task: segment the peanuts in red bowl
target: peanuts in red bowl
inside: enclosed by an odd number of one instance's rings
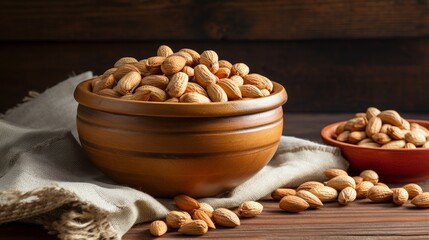
[[[326,143],[340,148],[344,157],[350,162],[350,170],[356,172],[360,172],[367,169],[371,169],[377,172],[380,176],[381,181],[395,183],[412,182],[421,181],[429,178],[429,148],[423,148],[407,149],[403,148],[393,149],[377,147],[367,147],[343,142],[336,140],[336,135],[335,130],[342,122],[337,122],[327,126],[322,129],[321,134],[322,139]],[[409,123],[417,123],[427,128],[429,127],[429,121],[421,120],[415,120],[409,119]]]

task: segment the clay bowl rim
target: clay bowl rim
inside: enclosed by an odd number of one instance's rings
[[[255,113],[267,111],[281,106],[288,101],[288,95],[284,87],[277,82],[273,82],[273,91],[271,95],[264,97],[224,102],[198,103],[182,103],[160,102],[139,101],[120,99],[102,96],[95,94],[90,91],[90,84],[92,79],[88,79],[78,84],[74,92],[74,97],[78,103],[90,108],[107,112],[122,114],[148,116],[171,117],[206,117],[229,116],[245,115]]]
[[[376,151],[394,152],[398,151],[403,152],[409,151],[412,152],[421,151],[421,152],[428,151],[429,153],[429,148],[423,148],[407,149],[403,148],[397,149],[391,148],[371,147],[367,147],[338,141],[333,138],[336,135],[335,132],[336,127],[341,124],[346,122],[348,121],[340,121],[338,122],[332,123],[326,126],[322,129],[321,134],[322,139],[331,145],[333,145],[342,148],[349,148],[364,149]],[[405,119],[411,123],[417,123],[426,127],[428,127],[429,125],[429,121],[425,120],[413,119]]]

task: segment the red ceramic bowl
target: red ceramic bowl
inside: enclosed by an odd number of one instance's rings
[[[421,181],[429,178],[429,148],[405,149],[388,149],[364,147],[347,143],[345,143],[335,140],[336,135],[335,130],[341,122],[337,122],[324,127],[321,132],[321,136],[324,142],[331,145],[336,146],[340,148],[344,157],[350,162],[350,171],[358,175],[362,170],[371,169],[379,173],[380,181],[394,183],[405,183]],[[429,127],[429,121],[417,120],[407,120],[410,122],[414,122],[426,127]]]

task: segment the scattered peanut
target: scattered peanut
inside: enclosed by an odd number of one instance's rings
[[[205,211],[200,209],[196,209],[193,213],[192,215],[192,219],[195,220],[201,220],[205,221],[208,227],[208,228],[215,229],[216,229],[215,225],[212,220],[210,215],[205,212]]]
[[[360,177],[362,177],[364,181],[368,181],[374,184],[377,184],[379,180],[379,176],[378,175],[375,171],[371,170],[365,170],[360,173]]]
[[[429,208],[429,192],[425,192],[421,193],[412,199],[411,203],[416,206],[420,208]]]
[[[151,223],[149,229],[150,233],[154,236],[159,236],[157,237],[164,235],[167,231],[167,225],[164,221],[160,220],[156,220]]]
[[[407,184],[402,187],[389,188],[386,184],[379,182],[379,176],[375,171],[371,170],[362,171],[359,176],[349,176],[347,172],[341,169],[328,169],[323,172],[329,180],[326,182],[308,181],[303,183],[296,188],[279,188],[271,193],[272,199],[278,201],[279,207],[282,211],[293,213],[298,213],[309,209],[313,209],[323,207],[324,203],[331,202],[336,202],[341,205],[346,206],[358,199],[368,199],[374,202],[390,202],[397,206],[402,206],[408,202],[418,208],[429,208],[429,192],[423,192],[423,189],[417,184],[413,183]],[[220,208],[214,209],[209,204],[201,202],[187,195],[179,195],[174,198],[176,205],[179,210],[170,211],[167,215],[165,221],[160,220],[156,220],[151,223],[149,227],[150,233],[154,236],[161,236],[167,232],[168,228],[177,229],[179,233],[187,235],[204,235],[210,230],[216,229],[216,226],[231,227],[236,227],[241,225],[240,218],[248,218],[255,217],[262,213],[264,207],[261,203],[254,201],[245,201],[240,204],[235,212],[226,208]],[[389,121],[393,124],[393,119]],[[374,110],[367,110],[370,112]]]
[[[348,174],[345,170],[341,169],[328,169],[324,171],[325,176],[330,179],[331,179],[337,176],[348,176]]]
[[[317,187],[321,187],[325,185],[324,184],[316,181],[308,181],[303,183],[296,189],[297,191],[302,190],[310,190]]]
[[[173,228],[178,228],[184,223],[188,220],[191,220],[191,217],[187,212],[183,211],[171,211],[167,214],[166,218],[166,222],[168,227]]]
[[[262,213],[263,209],[263,205],[257,202],[253,201],[248,201],[244,202],[239,206],[237,211],[239,216],[246,217],[254,217]]]
[[[290,212],[297,213],[305,210],[311,206],[303,199],[301,197],[295,196],[289,195],[291,196],[286,196],[281,199],[279,203],[279,207],[284,210],[288,212]]]
[[[411,199],[412,199],[421,193],[423,193],[423,191],[421,187],[417,184],[413,183],[410,183],[403,186],[403,188],[408,192],[410,200]]]
[[[323,206],[323,204],[319,198],[312,193],[306,190],[301,190],[297,192],[296,195],[297,196],[303,199],[309,204],[309,208],[317,208]]]
[[[235,227],[240,225],[240,220],[236,214],[232,211],[226,208],[217,208],[213,213],[213,218],[215,223],[221,226],[228,227]]]
[[[338,194],[337,190],[331,187],[327,186],[318,186],[320,187],[313,188],[309,190],[312,193],[318,197],[323,203],[336,201]]]
[[[195,199],[189,196],[185,195],[179,195],[174,197],[174,200],[178,208],[185,211],[190,212],[196,209],[200,208],[200,203]]]
[[[271,193],[271,197],[275,200],[280,200],[285,196],[292,195],[296,195],[296,191],[295,189],[287,188],[278,188]]]
[[[387,202],[392,201],[393,193],[393,191],[389,188],[385,186],[380,185],[376,185],[369,189],[367,193],[367,198],[375,202]]]
[[[403,188],[394,188],[396,189],[392,189],[393,193],[393,200],[394,204],[398,205],[402,205],[406,203],[408,200],[409,199],[409,195],[407,191]]]
[[[429,193],[424,192],[420,186],[414,183],[407,184],[401,188],[389,188],[385,183],[379,182],[379,176],[374,170],[365,170],[361,172],[359,176],[349,176],[346,171],[339,169],[327,169],[323,172],[329,180],[323,183],[315,181],[304,182],[295,189],[289,188],[280,188],[273,191],[271,195],[273,199],[279,201],[279,207],[288,212],[300,212],[310,208],[317,208],[323,206],[323,203],[337,201],[341,205],[347,205],[357,199],[368,199],[374,202],[391,202],[398,206],[404,205],[410,199],[417,198],[410,203],[420,208],[429,208]],[[369,112],[374,111],[370,109]]]
[[[358,198],[366,198],[369,190],[370,189],[375,185],[372,182],[368,181],[362,181],[362,182],[356,185],[357,197]]]
[[[208,227],[205,221],[201,220],[192,220],[188,222],[187,222],[180,226],[181,227],[177,230],[181,233],[187,235],[193,235],[197,236],[199,235],[203,235],[208,231]]]
[[[352,202],[355,201],[356,197],[357,197],[357,193],[355,189],[349,186],[341,190],[338,196],[338,200],[339,204],[343,205],[347,205]]]
[[[351,187],[354,189],[356,186],[355,180],[351,177],[349,176],[339,175],[341,176],[337,176],[329,180],[326,184],[326,185],[335,189],[339,191],[347,187]]]

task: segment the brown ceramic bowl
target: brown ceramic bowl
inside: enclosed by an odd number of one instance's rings
[[[342,155],[350,162],[350,169],[353,173],[358,174],[362,171],[368,169],[372,169],[378,173],[381,181],[393,183],[406,183],[420,181],[429,178],[429,148],[405,149],[388,149],[364,147],[335,140],[336,137],[335,130],[341,122],[337,122],[324,127],[321,132],[322,139],[328,144],[339,147],[342,151]],[[429,127],[429,121],[417,120],[408,119],[409,122],[414,122],[426,127]]]
[[[287,100],[287,93],[280,84],[274,83],[273,95],[261,98],[220,103],[179,103],[143,102],[117,99],[100,96],[90,92],[90,80],[78,84],[75,93],[75,98],[79,103],[77,113],[77,128],[82,146],[93,163],[108,176],[119,183],[133,187],[158,197],[170,197],[180,194],[185,194],[195,197],[204,197],[217,195],[238,185],[251,177],[266,165],[276,151],[282,134],[283,122],[282,106]]]

